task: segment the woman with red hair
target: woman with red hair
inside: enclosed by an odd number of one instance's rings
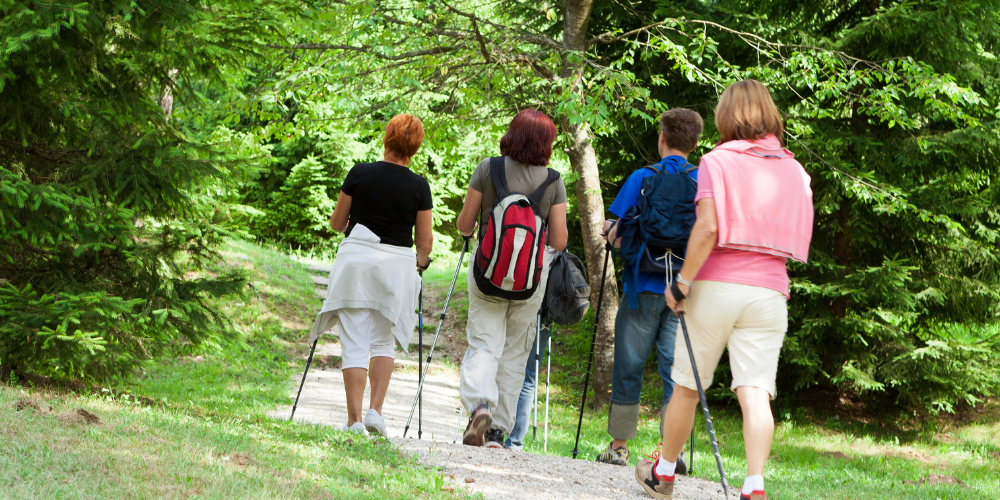
[[[363,434],[365,430],[385,436],[386,432],[382,409],[394,363],[395,341],[406,350],[417,319],[415,312],[420,284],[417,269],[426,269],[432,246],[432,196],[427,180],[407,168],[425,136],[421,121],[409,114],[399,114],[388,122],[383,140],[384,154],[381,162],[355,164],[346,177],[330,222],[331,228],[348,236],[340,244],[328,287],[328,296],[312,330],[310,342],[338,323],[342,353],[342,370],[347,398],[348,420],[344,430]],[[367,377],[371,384],[370,407],[362,422],[361,411]]]
[[[475,231],[478,218],[485,225],[499,200],[491,165],[498,166],[506,183],[503,190],[510,194],[539,193],[535,209],[544,222],[543,230],[547,233],[547,247],[542,255],[543,265],[535,291],[525,300],[512,300],[484,293],[474,276],[475,257],[471,258],[468,276],[469,303],[467,333],[469,346],[462,362],[460,389],[462,403],[470,413],[470,420],[463,438],[466,445],[502,448],[505,438],[514,425],[516,409],[524,378],[527,359],[536,333],[537,314],[545,293],[549,262],[554,252],[563,250],[567,245],[566,193],[563,181],[547,169],[557,133],[554,123],[542,112],[532,109],[524,109],[515,116],[500,143],[501,158],[483,160],[473,172],[457,225],[463,236],[471,237]],[[480,240],[488,228],[480,227]],[[477,256],[479,244],[470,255]]]

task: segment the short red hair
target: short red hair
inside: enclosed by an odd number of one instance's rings
[[[556,126],[548,116],[535,109],[529,108],[521,111],[513,118],[506,133],[500,140],[500,153],[527,165],[544,166],[549,164],[552,151],[552,144],[557,134]]]
[[[390,152],[402,158],[410,158],[414,156],[418,150],[425,135],[422,123],[419,119],[411,115],[405,113],[394,116],[388,123],[386,127],[385,134],[382,141],[386,151]]]

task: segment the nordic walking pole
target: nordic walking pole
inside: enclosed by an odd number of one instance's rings
[[[464,409],[465,408],[460,405],[458,422],[456,426],[456,429],[455,434],[453,440],[453,444],[457,443],[457,438],[459,434],[459,430],[461,425],[462,418],[464,415]]]
[[[536,349],[534,354],[535,364],[535,378],[533,391],[534,405],[533,436],[533,442],[537,437],[537,427],[538,405],[538,388],[539,368],[540,346],[540,333],[541,313],[539,312],[537,316],[536,327]]]
[[[444,306],[439,318],[439,322],[426,360],[426,364],[419,378],[417,393],[411,408],[403,436],[405,438],[407,432],[419,399],[422,393],[422,389],[425,379],[441,329],[443,325],[447,309],[455,287],[462,265],[464,259],[464,255],[468,252],[471,235],[465,238],[464,246],[449,289]]]
[[[678,315],[682,328],[693,371],[701,403],[713,450],[717,463],[723,489],[727,498],[729,498],[728,484],[725,476],[721,457],[718,448],[716,436],[710,415],[705,394],[700,380],[700,376],[697,368],[683,312],[679,312]]]
[[[316,347],[319,337],[313,342],[309,356],[307,360],[307,364],[305,368],[295,401],[291,412],[290,421],[291,422],[294,416],[298,401],[302,391],[308,370],[311,364]]]
[[[694,431],[694,427],[692,427],[691,438],[689,452],[688,473],[688,477],[693,476],[694,472],[693,465],[693,447],[695,435]]]
[[[418,298],[418,373],[422,374],[423,342],[423,326],[422,303],[422,296],[423,284],[422,275],[423,271],[418,271],[421,280]],[[422,433],[422,396],[418,396],[419,400],[418,421],[418,440],[421,439]],[[422,382],[422,375],[421,376],[418,382]]]
[[[572,452],[574,460],[579,454],[578,447],[586,398],[594,352],[594,347],[599,321],[604,292],[608,261],[612,248],[610,243],[606,243],[605,248],[606,250],[598,301],[597,308],[594,315],[594,325],[589,354],[582,399],[581,403],[575,442],[574,448]]]
[[[547,452],[547,434],[548,426],[549,404],[549,396],[550,392],[549,390],[551,362],[551,336],[550,336],[547,343],[547,353],[546,386],[545,418],[544,421],[544,434],[543,451]]]

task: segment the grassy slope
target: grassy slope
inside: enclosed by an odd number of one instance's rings
[[[807,417],[801,409],[788,411],[777,425],[775,444],[766,472],[769,497],[777,499],[815,498],[835,499],[880,497],[885,499],[1000,498],[1000,404],[993,404],[972,423],[951,428],[948,432],[888,432],[856,422],[835,420],[833,415]],[[585,372],[590,336],[589,326],[582,324],[572,328],[558,327],[553,339],[553,361],[548,449],[547,454],[571,457],[578,418],[581,377],[577,375]],[[711,409],[729,484],[739,488],[745,475],[745,461],[739,409],[713,403]],[[655,449],[658,438],[660,386],[653,359],[648,363],[643,398],[644,407],[637,439],[630,443],[632,466],[641,457]],[[607,411],[589,409],[585,412],[579,449],[581,459],[591,460],[611,441],[607,433]],[[695,476],[718,481],[719,477],[703,419],[699,412],[696,427]],[[435,270],[426,276],[431,286],[447,289],[456,262],[435,262]],[[530,429],[526,440],[526,451],[543,454],[544,381],[541,386],[537,439],[533,439]],[[930,474],[955,476],[968,486],[908,484],[904,481],[918,482]],[[467,301],[452,299],[458,318],[467,318]],[[465,292],[464,272],[455,293]],[[456,333],[464,339],[464,331]]]
[[[319,304],[304,266],[278,253],[243,242],[232,242],[223,247],[226,262],[218,265],[245,267],[259,293],[219,303],[233,321],[233,330],[215,344],[188,350],[188,354],[205,357],[158,360],[147,365],[144,376],[117,387],[161,402],[153,407],[141,407],[120,398],[69,395],[0,385],[0,454],[0,498],[451,498],[438,475],[398,452],[388,443],[356,438],[331,428],[274,421],[263,415],[288,400],[289,378],[303,368],[304,338]],[[73,416],[79,407],[96,414],[102,421],[101,425],[86,425]],[[39,409],[14,410],[16,401],[33,401]]]

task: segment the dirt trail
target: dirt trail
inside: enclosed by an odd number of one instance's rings
[[[295,420],[305,422],[342,427],[347,421],[346,395],[340,365],[341,351],[337,329],[333,328],[321,337],[295,413]],[[451,360],[460,347],[454,345],[457,337],[454,332],[444,331],[435,352],[435,360],[424,384],[423,401],[422,439],[452,441],[454,437],[460,409],[458,388],[459,376],[452,363],[443,360],[446,353]],[[412,344],[409,354],[398,351],[392,378],[383,408],[383,414],[390,437],[402,437],[418,386],[418,368],[416,344]],[[329,265],[310,266],[318,297],[326,297],[327,274],[331,270]],[[268,413],[273,418],[288,418],[301,378],[301,373],[292,377],[289,405]],[[419,430],[419,411],[415,411],[407,436],[416,437]],[[426,304],[436,304],[439,290],[427,290]],[[433,329],[426,328],[424,346],[430,346]],[[455,321],[454,312],[450,310],[445,321],[446,328]],[[429,307],[425,314],[425,322],[432,314],[435,318],[441,313]],[[370,397],[370,387],[366,387],[364,409]]]
[[[634,477],[634,468],[597,463],[593,461],[467,446],[445,442],[394,439],[404,452],[415,453],[422,463],[439,467],[449,487],[481,493],[487,500],[523,500],[535,498],[548,500],[633,499],[650,499]],[[688,500],[725,499],[720,484],[697,478],[678,477],[673,498]],[[738,492],[730,487],[731,499],[738,499]]]

